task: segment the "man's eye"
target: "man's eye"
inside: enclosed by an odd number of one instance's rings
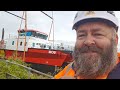
[[[80,34],[82,35],[78,35],[78,37],[84,37],[86,35],[84,34]]]
[[[104,36],[101,34],[93,34],[96,36]]]

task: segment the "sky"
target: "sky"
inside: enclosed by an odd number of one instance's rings
[[[72,28],[73,20],[77,11],[53,11],[54,25],[54,36],[55,40],[61,40],[68,41],[72,42],[71,41],[75,42],[76,38],[76,34],[75,30],[72,30]],[[41,12],[39,11],[27,11],[27,28],[30,29],[34,29],[45,33],[49,35],[51,25],[52,21],[52,20]],[[0,11],[0,39],[1,41],[2,28],[6,29],[5,30],[5,34],[4,38],[8,38],[10,36],[17,36],[17,30],[19,29],[21,21],[21,19],[12,15],[9,14],[3,11]],[[13,13],[22,17],[22,15],[23,11],[8,11],[12,13]],[[119,26],[120,24],[120,11],[115,11],[115,14],[119,21]],[[52,11],[43,11],[46,13],[51,16],[52,16]],[[54,39],[52,38],[53,36],[53,27],[52,29],[50,39]],[[120,39],[119,40],[118,47],[118,51],[120,51]],[[24,19],[22,25],[21,29],[24,29]],[[118,30],[118,36],[120,37],[120,30]]]

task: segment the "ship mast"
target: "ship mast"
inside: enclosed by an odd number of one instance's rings
[[[25,55],[26,43],[26,37],[27,25],[27,11],[25,11],[25,39],[24,46],[24,50],[23,61],[25,61]]]
[[[21,27],[23,19],[22,18],[21,20],[20,26],[18,32],[17,44],[16,53],[16,57],[15,57],[17,60],[17,53],[18,49],[19,37],[19,32],[21,29]],[[25,12],[23,10],[23,14],[22,17],[23,18]]]
[[[25,34],[24,41],[25,39],[24,44],[24,50],[23,57],[23,61],[25,61],[25,56],[26,44],[26,37],[27,25],[27,13],[28,12],[24,11],[23,12],[22,18],[23,18],[25,14],[25,20],[24,18],[25,22],[25,27],[24,28]],[[17,58],[18,47],[19,39],[19,32],[21,29],[21,27],[23,19],[22,19],[20,25],[18,32],[17,44],[16,53],[16,60]]]

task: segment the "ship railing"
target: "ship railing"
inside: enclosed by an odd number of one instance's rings
[[[32,67],[28,67],[14,62],[12,62],[8,60],[6,60],[0,59],[1,60],[5,61],[7,66],[8,63],[12,64],[17,65],[24,68],[28,70],[29,74],[28,77],[30,77],[30,74],[31,72],[36,73],[36,74],[45,76],[49,78],[53,78],[53,76],[47,74],[36,70],[31,68]],[[6,78],[9,78],[7,79],[11,78],[16,79],[20,79],[20,78],[13,75],[9,73],[6,73]]]

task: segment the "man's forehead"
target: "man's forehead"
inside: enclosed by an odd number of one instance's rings
[[[87,23],[80,25],[76,31],[79,32],[85,32],[89,30],[94,31],[94,32],[97,31],[104,31],[104,32],[108,31],[109,32],[112,27],[107,25],[107,24],[99,22],[94,22],[90,23]],[[108,30],[107,31],[107,29],[108,29]]]
[[[101,22],[86,22],[88,23],[81,24],[78,28],[78,29],[83,28],[91,28],[89,27],[96,28],[97,27],[102,28],[106,27],[109,28],[113,28],[105,23]]]

